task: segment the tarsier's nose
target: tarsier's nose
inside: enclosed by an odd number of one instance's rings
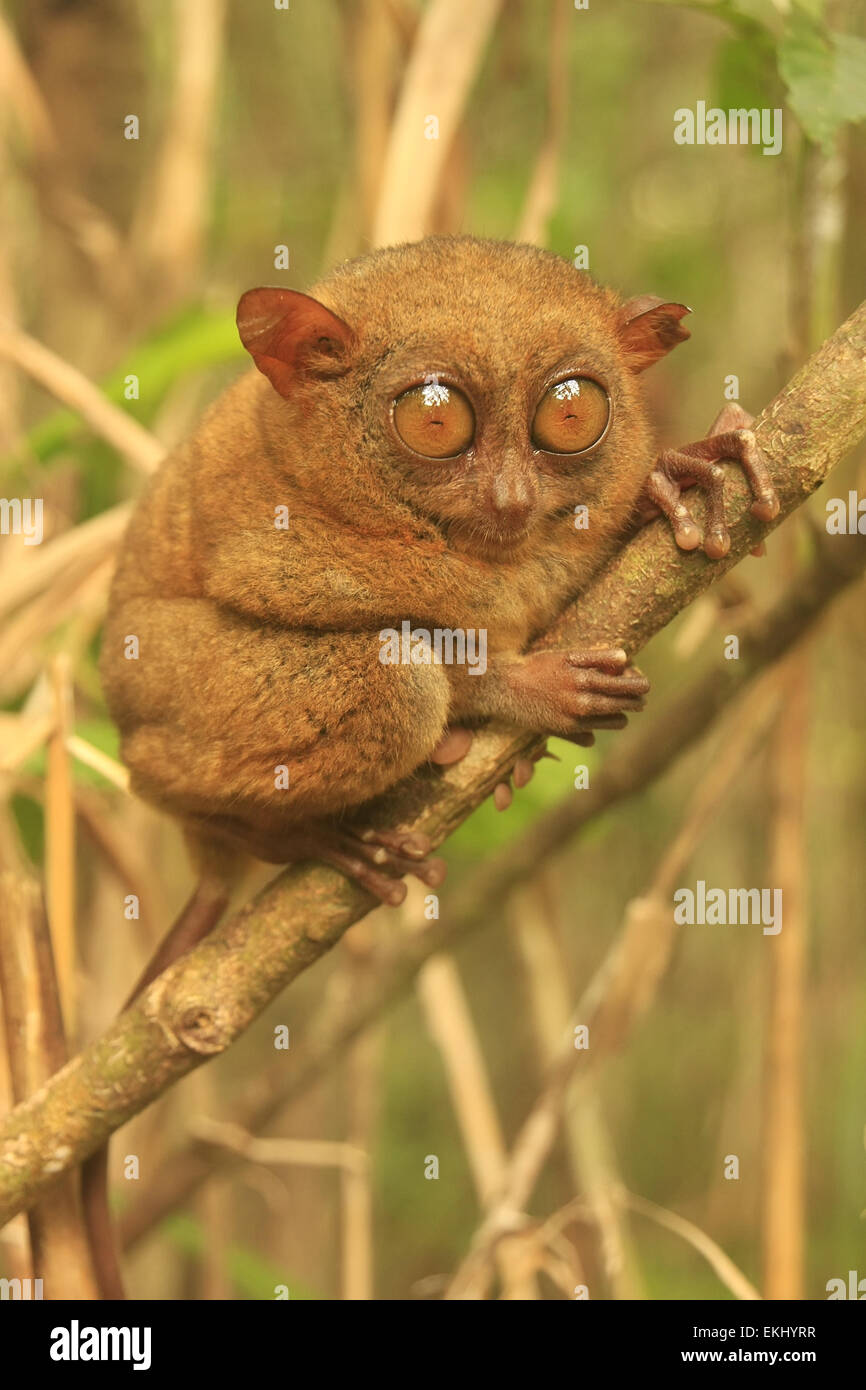
[[[490,483],[489,500],[490,509],[498,524],[509,530],[518,530],[525,526],[534,509],[536,501],[536,489],[534,478],[523,470],[507,464],[494,473]]]

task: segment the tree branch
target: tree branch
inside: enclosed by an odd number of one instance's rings
[[[289,868],[188,956],[175,963],[96,1041],[7,1117],[0,1132],[0,1223],[31,1203],[64,1171],[81,1161],[172,1083],[230,1045],[282,989],[334,945],[346,929],[374,906],[371,896],[324,865]],[[581,599],[562,615],[546,638],[546,645],[621,644],[633,655],[682,608],[743,557],[770,529],[748,515],[749,494],[740,474],[729,467],[726,488],[731,518],[731,553],[721,563],[679,553],[665,524],[653,523],[631,541]],[[781,500],[780,521],[806,499],[866,432],[866,303],[846,321],[766,409],[755,426]],[[475,739],[467,757],[453,767],[422,772],[389,793],[371,812],[372,823],[418,827],[440,844],[490,793],[520,754],[540,741],[512,731],[490,729]]]
[[[243,1101],[236,1121],[251,1133],[260,1134],[284,1108],[313,1086],[337,1061],[346,1047],[383,1013],[408,993],[425,962],[438,952],[454,949],[474,932],[497,921],[497,908],[523,883],[532,880],[540,864],[570,844],[585,825],[646,788],[707,733],[722,711],[763,671],[796,645],[823,615],[836,597],[866,572],[866,548],[858,537],[827,539],[770,610],[757,615],[740,634],[740,660],[716,662],[646,722],[619,737],[588,788],[567,797],[540,815],[527,830],[479,864],[448,897],[447,916],[376,954],[367,989],[355,990],[350,1000],[314,1022],[306,1038],[303,1057],[287,1078],[283,1065],[267,1096]],[[132,1246],[185,1200],[218,1169],[225,1170],[239,1161],[231,1154],[204,1149],[193,1140],[162,1159],[148,1188],[119,1222],[125,1246]]]

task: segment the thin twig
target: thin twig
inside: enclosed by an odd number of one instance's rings
[[[95,771],[107,781],[122,791],[129,792],[130,778],[128,770],[115,759],[89,743],[78,735],[69,734],[66,739],[66,747],[68,752],[81,763]]]
[[[432,0],[423,13],[415,37],[391,131],[384,167],[381,193],[373,233],[374,244],[381,245],[421,239],[430,229],[430,220],[443,173],[465,104],[503,0],[475,0],[468,6],[465,0]],[[406,198],[407,185],[412,187],[412,198]],[[431,121],[437,122],[434,135]]]
[[[579,1085],[574,1086],[563,1124],[572,1182],[576,1190],[583,1192],[595,1215],[600,1241],[600,1253],[605,1274],[614,1299],[642,1298],[641,1282],[630,1232],[613,1195],[620,1183],[615,1157],[594,1078],[584,1077]],[[555,1062],[561,1039],[569,1024],[572,997],[564,947],[543,877],[542,873],[514,895],[510,913],[512,929],[523,963],[538,1049],[544,1072]]]
[[[340,1286],[344,1301],[371,1301],[374,1296],[374,1245],[373,1216],[374,1198],[372,1164],[361,1166],[343,1166],[340,1175],[341,1236]],[[346,1144],[351,1151],[370,1154],[374,1145],[379,1110],[384,1038],[382,1027],[369,1030],[349,1048],[345,1061],[344,1080],[346,1091]],[[372,967],[375,924],[375,916],[358,925],[344,940],[350,989],[358,988]]]
[[[68,1033],[74,1036],[77,1004],[76,976],[77,954],[75,923],[76,886],[74,791],[67,744],[72,718],[72,695],[68,661],[61,655],[56,657],[51,669],[54,725],[48,744],[47,776],[45,790],[45,869],[47,905],[63,1015]]]
[[[211,152],[216,127],[215,108],[225,35],[225,0],[174,0],[172,8],[174,74],[168,112],[153,175],[147,180],[136,215],[130,242],[145,283],[161,305],[170,304],[195,281],[210,204]]]
[[[39,715],[11,714],[4,712],[0,715],[0,772],[7,773],[17,769],[46,744],[55,727],[55,717],[52,712]]]
[[[165,451],[160,443],[139,423],[109,400],[84,374],[32,337],[11,325],[0,323],[0,357],[14,363],[80,416],[98,436],[105,440],[141,472],[148,474],[154,471],[164,456]]]
[[[622,1202],[633,1210],[678,1235],[690,1244],[705,1258],[724,1285],[740,1300],[761,1300],[761,1295],[716,1242],[692,1222],[634,1194],[625,1191],[621,1193]]]
[[[502,1180],[507,1160],[507,1151],[483,1051],[456,964],[450,954],[440,953],[423,967],[418,976],[417,989],[429,1031],[440,1055],[479,1205],[482,1210],[487,1206]],[[509,1300],[537,1298],[538,1294],[532,1274],[527,1275],[525,1258],[520,1248],[503,1242],[497,1247],[496,1256],[503,1283],[503,1296]],[[408,896],[406,917],[419,917],[418,909],[425,895],[420,883]]]
[[[41,645],[48,634],[70,618],[74,619],[79,630],[87,619],[100,623],[104,613],[107,595],[114,567],[112,559],[86,552],[73,558],[68,567],[12,617],[0,635],[0,700],[13,700],[31,683],[42,664]],[[30,566],[39,564],[31,549],[19,553],[18,563],[12,562],[5,568],[11,582],[21,576],[29,576]]]
[[[98,286],[118,306],[127,303],[132,284],[130,257],[125,255],[121,235],[106,214],[70,185],[64,152],[39,86],[23,56],[11,27],[0,16],[0,89],[21,133],[23,147],[31,162],[36,191],[46,213],[65,231],[73,245],[88,265]]]
[[[64,1064],[67,1054],[48,929],[40,890],[35,883],[11,872],[0,874],[0,992],[13,1096],[18,1102],[39,1089],[52,1073]],[[50,1299],[94,1299],[98,1296],[80,1213],[76,1176],[69,1173],[28,1212],[34,1276],[42,1280],[44,1296]]]
[[[132,512],[132,503],[123,503],[79,524],[38,549],[28,557],[27,563],[19,566],[14,575],[4,574],[3,590],[0,594],[0,619],[4,617],[39,594],[67,571],[80,565],[96,567],[119,543]]]
[[[771,748],[772,822],[771,880],[784,903],[784,930],[768,941],[764,1049],[764,1081],[762,1181],[763,1290],[767,1300],[804,1298],[805,1180],[804,1065],[807,905],[806,765],[809,724],[809,668],[803,652],[797,652],[779,674],[778,687],[783,706]]]
[[[202,1115],[189,1124],[190,1131],[199,1141],[225,1148],[251,1162],[272,1165],[348,1168],[357,1173],[369,1169],[369,1156],[365,1151],[345,1142],[338,1141],[256,1138],[237,1125],[227,1121],[217,1121]]]
[[[548,54],[547,107],[546,127],[520,217],[515,240],[543,246],[547,244],[547,225],[556,205],[561,148],[565,133],[568,90],[569,21],[573,16],[573,6],[569,0],[552,0]]]

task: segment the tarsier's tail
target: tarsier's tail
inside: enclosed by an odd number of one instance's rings
[[[127,1009],[143,990],[179,958],[191,950],[213,930],[225,912],[234,882],[245,866],[197,831],[185,832],[188,848],[199,877],[195,889],[143,972],[122,1008]],[[108,1202],[108,1145],[106,1144],[82,1164],[81,1177],[82,1208],[94,1269],[102,1300],[122,1300],[125,1295],[117,1247]]]
[[[106,1144],[92,1155],[81,1167],[81,1194],[83,1217],[100,1298],[104,1300],[123,1300],[125,1295],[116,1244],[108,1204],[108,1145]]]

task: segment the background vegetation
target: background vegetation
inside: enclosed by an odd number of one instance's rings
[[[384,240],[429,229],[535,240],[570,258],[585,244],[593,275],[629,294],[652,292],[691,304],[693,340],[646,378],[660,441],[697,439],[723,403],[725,377],[738,376],[742,404],[756,411],[864,294],[866,183],[866,21],[861,6],[792,0],[609,0],[581,12],[563,0],[452,5],[445,0],[294,0],[287,11],[225,0],[28,2],[0,20],[0,171],[9,196],[0,256],[0,491],[45,500],[45,546],[0,537],[0,862],[44,879],[71,1050],[103,1029],[190,887],[177,829],[127,794],[95,668],[120,514],[148,470],[246,363],[232,323],[238,294],[260,282],[307,288],[329,265]],[[495,1290],[516,1297],[568,1298],[583,1283],[592,1297],[731,1298],[744,1286],[694,1246],[703,1231],[766,1297],[824,1297],[826,1281],[864,1264],[864,813],[866,784],[862,589],[853,588],[829,613],[810,644],[645,791],[594,821],[463,944],[268,1127],[278,1137],[346,1142],[328,1153],[253,1154],[229,1171],[214,1161],[237,1132],[207,1130],[212,1178],[136,1242],[128,1265],[130,1292],[145,1298],[271,1297],[281,1283],[296,1297],[439,1297],[471,1243],[512,1139],[540,1090],[550,1050],[634,900],[643,897],[711,772],[729,760],[729,784],[690,849],[680,884],[786,886],[785,928],[778,939],[749,927],[681,929],[659,990],[624,1047],[570,1098],[564,1125],[515,1234],[502,1244]],[[376,912],[274,1005],[227,1056],[188,1079],[114,1141],[112,1175],[118,1209],[128,1214],[169,1180],[175,1153],[207,1119],[233,1122],[250,1099],[284,1086],[308,1039],[418,923],[416,899],[401,913]],[[647,722],[796,576],[826,511],[819,496],[771,540],[767,559],[745,563],[671,625],[641,660],[655,687]],[[573,767],[585,761],[592,779],[624,734],[603,736],[588,753],[560,743],[505,816],[486,805],[450,840],[442,912],[474,867],[575,791]],[[674,144],[674,110],[697,104],[784,108],[784,151]],[[423,50],[435,73],[444,114],[441,175],[429,174],[421,131],[411,164],[395,168],[392,140]],[[112,415],[84,414],[80,380],[62,376],[68,363],[154,437],[112,433]],[[26,1270],[25,1226],[16,1220],[0,1236],[0,1274]],[[623,1199],[625,1191],[694,1223],[676,1231]],[[858,486],[856,457],[829,484],[834,497]],[[141,1155],[141,1179],[123,1181],[123,1155]],[[291,1050],[273,1053],[273,1027],[290,1025]],[[141,897],[141,920],[124,918],[127,893]],[[102,518],[109,531],[99,545],[84,523]],[[739,1180],[725,1180],[726,1155],[739,1156]],[[439,1181],[423,1176],[429,1154],[439,1156]],[[123,138],[128,115],[139,116],[139,139]],[[289,248],[289,269],[273,268],[278,245]],[[31,338],[57,356],[33,360]]]

